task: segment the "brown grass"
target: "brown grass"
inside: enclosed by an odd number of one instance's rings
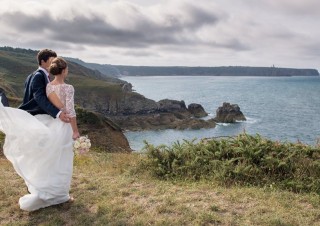
[[[289,192],[275,190],[274,188],[236,187],[226,188],[209,181],[194,182],[170,181],[161,181],[151,178],[147,172],[143,172],[135,167],[143,156],[136,154],[115,154],[99,153],[93,151],[86,156],[79,156],[75,157],[74,171],[71,194],[75,198],[75,202],[70,206],[64,205],[50,207],[30,213],[20,210],[17,203],[20,196],[24,195],[26,191],[24,183],[14,171],[10,163],[4,158],[0,158],[0,225],[6,225],[320,225],[320,207],[319,196],[315,194],[297,194]]]

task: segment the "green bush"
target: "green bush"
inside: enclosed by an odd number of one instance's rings
[[[161,145],[156,147],[147,143],[144,148],[146,154],[146,158],[142,164],[150,170],[153,175],[159,178],[166,179],[200,180],[201,179],[216,180],[226,185],[235,184],[262,186],[274,186],[296,192],[315,192],[320,194],[320,150],[319,146],[312,146],[299,143],[294,143],[273,141],[263,138],[259,135],[252,136],[244,133],[234,138],[204,140],[198,143],[192,141],[176,142],[171,146]]]
[[[77,116],[77,120],[79,124],[84,124],[97,125],[101,125],[101,119],[93,112],[88,111],[80,107],[77,107],[75,108]]]

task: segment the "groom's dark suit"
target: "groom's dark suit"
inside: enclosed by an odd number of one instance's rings
[[[38,69],[38,70],[28,76],[25,83],[25,91],[24,95],[23,102],[19,107],[19,108],[28,112],[33,115],[42,114],[48,114],[55,118],[60,110],[53,105],[48,99],[46,95],[46,86],[49,81],[48,80],[47,76],[42,70]]]

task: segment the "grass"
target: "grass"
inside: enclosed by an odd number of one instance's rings
[[[11,164],[4,158],[0,158],[0,225],[6,225],[320,225],[320,208],[319,195],[312,193],[299,194],[281,190],[271,186],[263,188],[244,186],[222,186],[213,181],[207,180],[192,181],[172,180],[159,180],[152,177],[148,170],[140,167],[141,161],[145,158],[143,154],[105,153],[93,151],[86,156],[76,156],[74,163],[74,170],[71,193],[76,201],[70,206],[55,206],[43,209],[30,213],[20,210],[17,204],[19,197],[25,194],[26,189],[23,180],[15,173]]]

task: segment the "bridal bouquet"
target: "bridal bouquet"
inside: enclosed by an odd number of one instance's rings
[[[86,136],[82,136],[78,138],[77,138],[74,143],[73,147],[74,151],[80,154],[84,154],[88,152],[91,146],[91,142],[89,138]]]

